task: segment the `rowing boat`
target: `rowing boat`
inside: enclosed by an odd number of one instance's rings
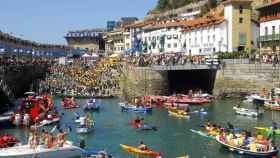
[[[66,141],[66,143],[62,146],[64,147],[59,147],[47,148],[43,146],[39,145],[36,149],[31,149],[29,145],[24,145],[7,148],[0,150],[0,158],[31,158],[35,157],[46,158],[56,157],[63,158],[67,158],[77,156],[81,156],[81,154],[83,151],[82,149],[76,146],[72,145],[72,142],[68,141]]]
[[[221,143],[221,146],[233,152],[235,152],[242,155],[249,155],[255,157],[260,157],[264,158],[265,157],[270,158],[277,155],[279,150],[273,148],[267,151],[258,151],[248,150],[248,148],[243,148],[230,145],[225,142],[220,140],[218,136],[217,135],[216,140],[220,145]]]
[[[120,145],[122,149],[127,151],[128,152],[140,155],[147,156],[156,157],[161,155],[161,153],[159,152],[154,151],[150,150],[141,150],[137,148],[122,144],[120,144]]]

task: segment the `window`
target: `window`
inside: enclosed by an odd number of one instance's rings
[[[174,43],[174,48],[177,48],[177,43]]]
[[[242,14],[243,12],[243,6],[241,4],[239,7],[239,13]]]
[[[272,26],[272,34],[275,34],[275,26]]]
[[[195,45],[197,45],[197,37],[195,37]]]
[[[210,43],[210,35],[208,35],[208,43]]]
[[[151,37],[149,37],[149,41],[151,41]]]
[[[239,23],[242,24],[243,22],[243,18],[241,16],[239,19]]]
[[[216,51],[215,47],[214,49],[213,47],[213,53],[217,52]]]
[[[191,38],[189,38],[189,45],[191,45]]]
[[[213,35],[213,42],[215,42],[215,35]]]
[[[268,27],[265,27],[265,35],[268,35]]]
[[[171,48],[171,44],[168,44],[168,48]]]
[[[201,36],[201,44],[203,44],[203,36]]]

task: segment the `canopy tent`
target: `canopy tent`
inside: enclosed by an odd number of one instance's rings
[[[91,57],[96,58],[100,56],[95,53],[93,53],[92,52]]]
[[[88,58],[92,56],[90,55],[86,53],[81,56],[84,58]]]

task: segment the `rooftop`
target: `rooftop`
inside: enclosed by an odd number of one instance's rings
[[[270,9],[268,8],[273,7],[279,5],[280,5],[280,0],[275,0],[269,3],[266,3],[262,5],[256,7],[256,9],[260,11],[264,9]]]

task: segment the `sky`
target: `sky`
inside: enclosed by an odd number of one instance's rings
[[[107,20],[117,20],[121,17],[131,16],[135,16],[141,19],[145,16],[146,13],[156,5],[157,0],[5,0],[1,1],[0,20],[0,31],[13,34],[14,36],[43,43],[56,44],[66,44],[64,37],[69,30],[89,29],[98,27],[99,28],[105,28]]]

